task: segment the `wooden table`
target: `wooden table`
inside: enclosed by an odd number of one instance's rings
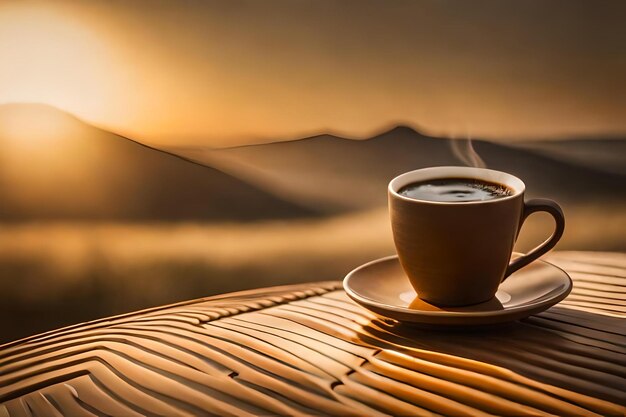
[[[567,300],[541,314],[497,329],[467,332],[422,330],[379,319],[347,298],[338,281],[268,288],[212,297],[86,323],[35,336],[0,347],[0,416],[43,416],[234,415],[426,415],[439,414],[456,416],[507,415],[624,415],[626,411],[626,254],[566,252],[552,254],[548,259],[569,271],[576,285]]]

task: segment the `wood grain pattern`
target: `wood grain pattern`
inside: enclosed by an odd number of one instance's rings
[[[463,416],[502,415],[624,415],[626,411],[626,339],[624,335],[626,311],[626,254],[555,253],[549,259],[571,273],[576,285],[570,296],[556,307],[525,320],[501,327],[473,332],[439,332],[400,325],[394,321],[381,320],[348,299],[338,281],[269,288],[202,299],[86,323],[16,341],[0,347],[0,416],[36,416],[244,415],[440,415]]]

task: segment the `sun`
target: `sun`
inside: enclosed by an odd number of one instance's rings
[[[72,14],[39,6],[28,6],[20,2],[10,2],[0,7],[0,103],[26,102],[46,104],[75,113],[100,114],[107,102],[108,70],[110,62],[106,43],[77,16]]]

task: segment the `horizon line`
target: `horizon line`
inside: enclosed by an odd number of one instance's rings
[[[463,137],[458,135],[439,135],[427,133],[427,129],[405,121],[390,122],[377,129],[372,129],[372,133],[365,135],[351,135],[331,129],[307,133],[291,138],[265,139],[255,138],[259,141],[249,142],[250,137],[243,143],[230,146],[215,146],[189,143],[178,145],[162,145],[152,141],[145,141],[141,139],[135,139],[97,123],[90,122],[78,116],[73,113],[50,104],[39,102],[0,102],[0,109],[13,106],[29,106],[46,108],[64,114],[89,127],[118,136],[149,148],[177,156],[179,156],[163,149],[174,148],[200,148],[213,150],[243,148],[254,146],[304,141],[326,136],[339,140],[360,141],[365,141],[373,139],[400,129],[408,129],[423,137],[444,140],[465,140],[489,142],[508,145],[550,142],[581,141],[615,141],[626,140],[626,131],[622,134],[616,133],[598,133],[595,139],[592,135],[582,134],[577,134],[553,136],[547,136],[540,138],[519,139],[506,141],[506,139],[497,140],[476,136]],[[194,161],[188,160],[197,164],[204,165]]]

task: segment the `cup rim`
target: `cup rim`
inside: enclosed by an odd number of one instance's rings
[[[480,168],[460,166],[435,166],[409,171],[397,176],[390,181],[388,187],[389,194],[401,200],[414,203],[424,203],[438,205],[446,205],[461,206],[481,204],[489,204],[507,201],[518,197],[524,193],[525,189],[525,185],[523,181],[514,175],[501,171],[484,168]],[[512,195],[495,199],[488,200],[466,201],[454,201],[448,202],[427,200],[412,198],[400,195],[398,192],[400,188],[413,182],[420,181],[426,181],[430,179],[446,178],[457,177],[482,180],[491,182],[502,183],[515,191]]]

